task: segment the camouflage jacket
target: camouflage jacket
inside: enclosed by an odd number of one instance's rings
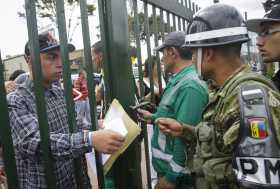
[[[273,75],[272,80],[277,88],[278,88],[279,91],[280,89],[280,70],[278,70],[274,76]]]
[[[194,136],[197,144],[196,147],[196,153],[194,159],[194,171],[206,179],[210,183],[227,183],[233,181],[235,178],[231,166],[232,155],[239,135],[240,111],[238,96],[240,90],[240,86],[244,84],[258,84],[264,87],[267,91],[269,100],[269,104],[275,127],[278,142],[280,143],[280,97],[279,93],[275,88],[271,81],[268,80],[262,76],[252,73],[247,66],[242,66],[226,80],[223,86],[216,90],[213,95],[203,113],[203,121],[196,128],[196,135]],[[243,77],[247,78],[244,81],[239,79]],[[249,75],[251,77],[244,77]],[[234,186],[229,188],[235,188]]]

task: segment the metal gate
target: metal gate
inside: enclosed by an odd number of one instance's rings
[[[143,90],[142,53],[146,50],[146,56],[150,58],[153,54],[157,57],[158,71],[158,75],[161,75],[159,54],[152,51],[152,46],[157,46],[160,40],[163,40],[166,33],[176,30],[185,30],[194,12],[198,11],[199,7],[189,0],[131,0],[128,2],[125,0],[98,0],[99,14],[101,30],[101,36],[102,42],[105,48],[104,74],[107,94],[106,95],[107,102],[111,102],[114,98],[118,99],[128,113],[136,120],[132,112],[128,107],[135,104],[135,97],[134,82],[129,54],[129,46],[136,46],[137,61],[140,85],[140,97],[143,97]],[[54,178],[52,156],[49,146],[50,146],[48,123],[46,119],[46,110],[44,98],[44,90],[41,84],[42,79],[36,15],[35,0],[25,0],[28,32],[31,47],[32,65],[36,100],[36,104],[41,140],[46,179],[49,188],[53,189],[56,188],[55,183],[56,178]],[[141,160],[140,155],[141,151],[140,143],[141,141],[139,137],[133,143],[117,161],[113,167],[115,188],[125,189],[128,188],[146,188],[142,184],[141,169],[140,164]],[[4,163],[8,180],[8,188],[15,189],[19,188],[17,177],[13,146],[9,124],[9,117],[5,91],[3,74],[4,70],[1,58],[0,59],[0,112],[2,112],[0,119],[1,124],[0,129],[1,142],[3,149]],[[68,122],[71,133],[76,129],[74,106],[72,95],[71,76],[67,43],[64,1],[60,0],[55,0],[61,54],[63,65],[63,78],[68,117]],[[80,0],[82,30],[83,32],[84,56],[87,74],[90,75],[94,72],[92,63],[86,0]],[[90,112],[92,123],[92,130],[96,130],[97,120],[94,90],[95,84],[92,77],[87,77],[88,88],[89,92]],[[100,189],[105,188],[103,170],[99,154],[96,152],[96,161],[98,180],[98,185]],[[84,188],[82,185],[80,159],[74,161],[75,167],[76,178],[79,188]],[[127,3],[132,4],[132,15],[129,16],[133,22],[133,33],[132,42],[130,41],[129,18],[127,11]],[[148,150],[148,143],[146,127],[143,128],[146,158],[149,158]],[[139,20],[139,3],[143,8],[142,14],[144,19],[144,28],[140,29],[141,23]],[[150,170],[149,161],[147,160],[146,167],[148,184],[148,188],[151,189]],[[161,77],[159,77],[159,85],[160,91],[162,90]],[[150,73],[150,82],[153,87],[153,80]],[[141,41],[145,41],[145,45],[141,45]],[[152,86],[151,90],[152,96],[154,92]]]

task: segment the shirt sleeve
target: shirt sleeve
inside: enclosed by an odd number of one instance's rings
[[[206,92],[203,92],[193,87],[187,87],[181,92],[180,93],[176,102],[176,111],[177,109],[176,116],[176,120],[182,123],[183,123],[195,126],[201,121],[202,117],[202,113],[208,101],[208,96]]]
[[[40,148],[41,143],[39,127],[38,121],[36,115],[27,109],[24,104],[23,99],[18,99],[14,98],[16,99],[9,100],[9,109],[10,123],[13,141],[13,143],[18,153],[24,157],[36,156],[42,152]],[[88,136],[88,132],[68,133],[50,132],[50,147],[52,154],[54,158],[74,158],[78,157],[87,152],[91,150],[91,145]]]

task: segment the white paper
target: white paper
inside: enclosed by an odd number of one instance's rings
[[[104,127],[105,131],[106,129],[111,130],[118,133],[124,137],[128,134],[128,132],[121,118],[117,117],[116,116],[113,120],[107,121],[105,124],[104,122]],[[105,164],[108,159],[109,159],[111,155],[109,154],[102,154],[102,161],[103,165]]]
[[[121,118],[117,118],[109,122],[104,124],[105,125],[104,129],[108,129],[118,133],[124,137],[126,136],[128,132]]]

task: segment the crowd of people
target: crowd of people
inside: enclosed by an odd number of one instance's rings
[[[280,5],[271,6],[263,18],[249,20],[245,22],[238,10],[234,7],[223,4],[216,4],[198,11],[194,16],[186,32],[172,32],[167,34],[162,44],[154,49],[162,54],[161,62],[164,68],[163,72],[171,74],[162,92],[158,90],[160,78],[157,74],[156,57],[151,57],[145,62],[144,89],[144,97],[140,100],[149,101],[155,98],[157,107],[154,112],[141,107],[137,109],[139,120],[152,128],[152,137],[150,143],[152,156],[151,161],[156,174],[155,189],[226,189],[249,188],[280,188],[280,95],[279,91],[280,71],[276,73],[272,80],[252,71],[252,68],[241,59],[241,45],[249,41],[248,30],[258,33],[257,44],[264,63],[276,62],[280,61]],[[100,129],[96,131],[90,131],[91,123],[86,73],[83,69],[79,73],[79,78],[73,82],[73,93],[76,109],[77,131],[72,134],[69,130],[65,98],[63,89],[58,82],[61,77],[62,67],[59,43],[49,34],[39,35],[40,55],[48,124],[50,133],[50,149],[52,154],[57,188],[78,188],[74,174],[73,160],[78,157],[84,158],[85,153],[90,152],[93,148],[102,153],[115,153],[126,139],[114,131]],[[27,41],[24,56],[29,68],[29,72],[16,76],[6,83],[7,100],[9,109],[10,123],[15,155],[18,178],[20,189],[47,188],[42,157],[41,142],[32,74],[32,59],[30,53],[30,45]],[[99,119],[103,118],[109,104],[106,100],[106,89],[103,77],[100,83],[95,89],[96,101],[103,106]],[[103,49],[101,41],[92,45],[92,55],[96,70],[103,76]],[[83,183],[86,188],[91,188],[85,167],[83,167]],[[137,92],[140,97],[140,82],[136,81]],[[154,86],[150,86],[149,76],[151,72]],[[73,51],[75,46],[68,44],[69,51]],[[154,92],[155,97],[150,96],[152,87]],[[98,127],[103,127],[101,120]]]

